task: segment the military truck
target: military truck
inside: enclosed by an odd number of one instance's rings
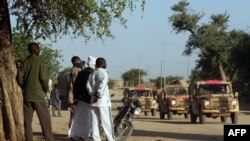
[[[233,92],[231,82],[224,81],[218,80],[207,80],[205,81],[198,81],[191,83],[189,87],[190,103],[191,123],[195,123],[197,119],[198,118],[199,118],[199,122],[202,124],[206,123],[206,118],[215,118],[213,119],[220,117],[222,123],[225,123],[228,117],[230,117],[233,124],[236,124],[238,121],[239,104],[238,97],[238,92]]]
[[[68,105],[69,107],[67,98],[68,96],[68,89],[69,73],[67,72],[60,72],[57,79],[57,86],[59,91],[61,102],[61,109],[64,110],[68,110]]]
[[[187,89],[188,85],[185,80],[177,80],[179,81],[174,81],[165,86],[165,87],[159,95],[158,97],[159,109],[160,115],[160,119],[164,119],[166,114],[168,119],[172,119],[173,117],[173,115],[184,115],[184,116],[187,120],[189,117],[189,97]]]
[[[124,88],[123,95],[124,95],[123,99],[126,101],[132,93],[136,93],[138,100],[140,101],[142,105],[142,110],[140,111],[144,112],[145,116],[147,116],[149,111],[150,113],[151,111],[152,116],[155,116],[156,114],[156,112],[158,105],[156,102],[155,98],[153,96],[152,90],[151,88],[141,87],[126,87],[128,88]]]

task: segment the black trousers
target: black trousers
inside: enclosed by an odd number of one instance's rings
[[[24,102],[24,125],[25,135],[26,141],[33,141],[33,137],[32,124],[33,115],[34,111],[36,111],[38,118],[40,122],[41,127],[44,137],[46,141],[53,141],[53,137],[51,120],[47,104],[45,103],[47,102]]]

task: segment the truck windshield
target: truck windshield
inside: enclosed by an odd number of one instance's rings
[[[141,96],[151,96],[151,92],[148,90],[131,90],[131,92],[136,94],[136,95],[140,97]]]
[[[168,87],[167,90],[167,95],[187,95],[187,92],[185,88],[181,87]]]
[[[231,87],[227,84],[201,84],[198,89],[199,93],[202,94],[229,94],[231,93],[230,88]]]

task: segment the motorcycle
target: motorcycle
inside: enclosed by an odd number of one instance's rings
[[[139,115],[141,111],[142,104],[141,103],[137,98],[136,93],[131,93],[130,97],[127,100],[123,99],[122,98],[123,104],[123,106],[119,107],[118,108],[118,113],[115,117],[113,121],[114,132],[115,138],[116,141],[125,141],[132,135],[134,126],[132,120],[134,115]]]

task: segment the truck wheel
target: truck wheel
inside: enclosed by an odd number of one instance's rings
[[[206,115],[201,113],[200,112],[199,118],[200,124],[205,124],[206,122]]]
[[[173,116],[173,111],[168,111],[167,114],[169,120],[171,120]]]
[[[185,119],[189,119],[190,118],[190,114],[184,114]]]
[[[148,112],[145,111],[144,114],[146,116],[148,116]]]
[[[221,123],[226,123],[227,119],[227,117],[220,117],[221,119]]]
[[[160,112],[160,119],[165,119],[165,113],[164,112]]]
[[[156,109],[151,109],[151,113],[153,117],[154,116],[156,115]]]
[[[197,117],[197,115],[191,114],[190,115],[191,123],[196,123]]]
[[[238,113],[237,112],[235,113],[231,113],[231,116],[230,114],[232,124],[237,124],[238,120]]]

